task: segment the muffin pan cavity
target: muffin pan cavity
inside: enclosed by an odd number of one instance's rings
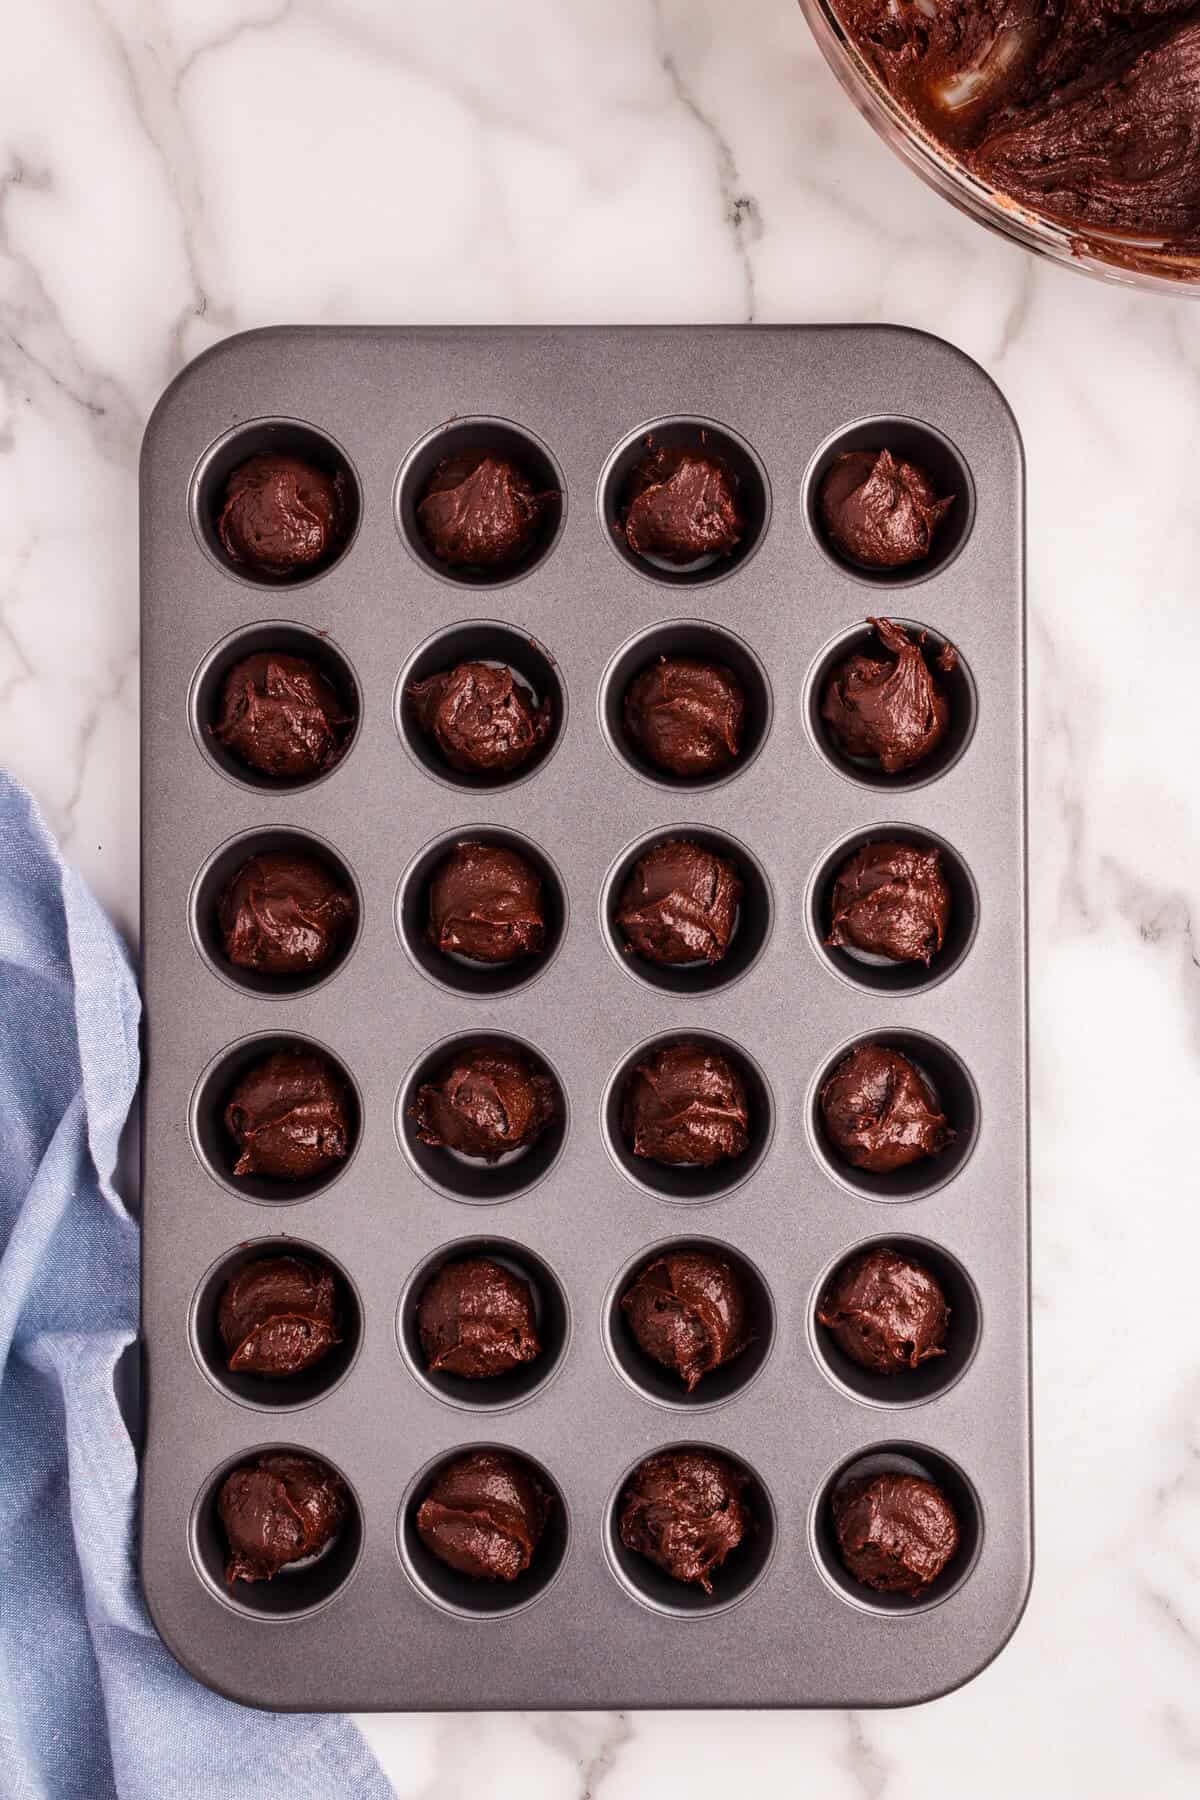
[[[980,1122],[980,1103],[977,1088],[965,1064],[951,1049],[925,1033],[886,1029],[866,1032],[829,1055],[812,1085],[809,1097],[809,1134],[816,1157],[834,1181],[865,1199],[887,1202],[925,1198],[957,1178],[974,1150]],[[898,1053],[910,1063],[930,1091],[936,1110],[943,1115],[955,1136],[943,1149],[889,1172],[879,1173],[853,1165],[831,1140],[820,1099],[827,1082],[858,1048],[873,1045]]]
[[[156,408],[141,456],[144,1080],[142,1286],[147,1429],[140,1512],[142,1581],[160,1634],[195,1677],[242,1703],[274,1711],[847,1707],[911,1704],[954,1689],[988,1663],[1020,1617],[1030,1573],[1022,452],[996,386],[955,349],[907,330],[772,328],[283,328],[224,341],[186,370]],[[962,1528],[954,1563],[917,1599],[880,1600],[829,1557],[833,1477],[880,1454],[943,1474]],[[876,536],[856,459],[835,497],[839,535],[894,559],[878,579],[839,560],[820,535],[816,492],[837,454],[878,446],[914,463]],[[310,1468],[254,1468],[216,1510],[228,1471],[281,1449],[339,1471],[354,1502],[334,1542],[295,1568],[286,1558],[339,1520],[340,1489]],[[295,565],[288,580],[229,565],[216,523],[231,474],[274,449],[324,473],[260,463],[239,482],[225,536]],[[332,521],[328,479],[341,474],[354,514],[337,556],[299,570]],[[825,1122],[819,1094],[842,1059],[873,1044],[911,1064],[861,1054]],[[848,757],[820,717],[831,671],[858,653],[829,707]],[[843,943],[829,946],[834,885],[854,856],[839,902]],[[330,876],[355,904],[323,911]],[[921,669],[898,631],[926,636]]]
[[[774,1104],[766,1076],[751,1056],[732,1040],[710,1032],[680,1030],[646,1041],[625,1058],[610,1078],[603,1103],[603,1126],[608,1150],[618,1168],[637,1186],[663,1200],[687,1204],[703,1203],[725,1197],[750,1179],[768,1153],[774,1129]],[[703,1056],[713,1056],[727,1062],[745,1093],[747,1146],[735,1155],[722,1156],[708,1166],[635,1153],[630,1109],[640,1072],[652,1067],[661,1052],[692,1046]]]
[[[192,1565],[211,1596],[233,1612],[257,1621],[296,1623],[323,1609],[346,1592],[362,1557],[364,1539],[361,1506],[355,1490],[341,1469],[327,1457],[318,1458],[339,1474],[347,1490],[347,1513],[338,1533],[321,1552],[285,1566],[269,1580],[226,1582],[227,1544],[217,1506],[222,1485],[233,1471],[263,1454],[280,1451],[309,1456],[314,1453],[297,1443],[259,1443],[224,1461],[208,1478],[194,1501],[189,1530]]]
[[[509,1200],[529,1191],[546,1177],[561,1154],[569,1126],[568,1100],[561,1080],[545,1058],[529,1044],[510,1033],[478,1032],[442,1040],[416,1062],[401,1088],[397,1103],[396,1126],[402,1147],[411,1164],[429,1186],[453,1200],[486,1204]],[[477,1049],[513,1051],[535,1077],[552,1083],[553,1115],[534,1141],[489,1159],[440,1144],[434,1145],[421,1141],[415,1111],[422,1088],[434,1084],[462,1057]]]
[[[479,416],[454,418],[426,433],[407,453],[396,481],[394,503],[397,526],[406,547],[422,566],[441,579],[465,587],[497,587],[521,579],[551,553],[564,527],[567,508],[566,478],[548,446],[523,427],[500,417]],[[455,566],[437,557],[422,525],[419,508],[441,465],[477,451],[510,462],[527,481],[539,503],[541,516],[532,543],[514,560],[495,567]]]
[[[663,992],[683,996],[711,995],[732,985],[753,969],[769,942],[773,919],[773,896],[763,863],[744,844],[707,826],[685,823],[645,834],[629,846],[609,871],[601,896],[601,924],[615,959],[631,976]],[[684,962],[663,962],[633,946],[619,919],[630,879],[644,858],[674,843],[692,844],[733,866],[742,890],[735,906],[732,933],[720,960],[708,960],[703,956]],[[704,894],[676,891],[667,902],[668,917],[678,916],[678,899],[684,899],[684,917],[704,918]]]
[[[555,752],[566,725],[568,692],[552,654],[530,634],[517,627],[490,620],[470,620],[434,633],[408,658],[395,688],[394,709],[397,728],[408,753],[432,777],[457,788],[492,791],[525,781],[540,770]],[[509,670],[531,709],[548,703],[550,724],[544,740],[516,769],[485,772],[453,765],[442,752],[434,735],[421,728],[411,696],[414,685],[452,670],[462,663],[482,663],[498,670]]]
[[[896,588],[913,586],[944,572],[964,548],[971,534],[975,513],[975,489],[968,464],[954,442],[933,427],[914,418],[882,416],[858,420],[833,434],[816,452],[805,474],[801,499],[814,542],[838,569],[871,586]],[[939,499],[950,497],[954,502],[933,532],[928,555],[922,560],[890,569],[871,568],[850,558],[831,542],[819,509],[822,483],[837,459],[849,453],[886,451],[898,461],[913,464],[928,478]]]
[[[271,793],[291,793],[314,787],[339,773],[350,754],[358,732],[362,708],[360,683],[346,655],[326,633],[292,621],[260,622],[229,633],[210,649],[196,670],[191,686],[189,711],[192,736],[200,752],[217,771],[244,787]],[[267,655],[299,658],[311,664],[332,689],[338,705],[342,740],[337,760],[322,773],[310,779],[275,776],[253,767],[225,745],[217,735],[226,680],[233,668],[249,658]]]
[[[749,1464],[720,1445],[690,1442],[663,1445],[647,1453],[697,1450],[713,1454],[730,1462],[743,1484],[739,1495],[749,1517],[744,1538],[710,1576],[711,1592],[706,1593],[701,1585],[676,1580],[643,1554],[628,1547],[622,1539],[621,1516],[629,1486],[644,1458],[627,1468],[609,1498],[604,1520],[604,1546],[612,1573],[629,1596],[649,1610],[674,1620],[707,1618],[726,1611],[746,1600],[765,1576],[774,1556],[777,1528],[776,1507],[765,1484]]]
[[[814,1354],[831,1380],[860,1400],[882,1407],[919,1406],[948,1392],[968,1370],[978,1348],[982,1327],[981,1305],[977,1288],[961,1263],[941,1247],[927,1240],[890,1234],[865,1241],[839,1255],[822,1274],[814,1287],[809,1311],[809,1335]],[[918,1265],[935,1279],[950,1312],[941,1354],[923,1359],[917,1367],[882,1373],[869,1369],[847,1354],[818,1316],[824,1298],[841,1271],[864,1255],[881,1248]]]
[[[755,553],[767,529],[771,510],[770,486],[763,463],[747,441],[729,428],[703,418],[677,416],[648,421],[624,438],[612,451],[600,476],[597,501],[602,531],[624,561],[643,576],[662,583],[682,586],[712,583],[735,571]],[[638,471],[655,450],[712,458],[731,479],[742,521],[737,544],[726,554],[709,552],[681,563],[654,552],[640,553],[632,548],[624,526],[632,493],[636,490]]]
[[[361,1347],[363,1327],[362,1299],[344,1269],[323,1250],[303,1240],[277,1236],[241,1243],[210,1268],[194,1297],[191,1316],[192,1351],[208,1377],[220,1391],[247,1406],[278,1412],[309,1406],[333,1392],[351,1370]],[[298,1259],[309,1265],[328,1270],[333,1277],[337,1342],[310,1368],[288,1376],[272,1377],[229,1369],[230,1354],[219,1327],[221,1299],[228,1285],[252,1265],[283,1257]]]
[[[453,993],[484,998],[514,993],[530,985],[548,970],[561,945],[567,927],[568,901],[562,876],[544,851],[521,833],[494,826],[469,824],[431,840],[414,858],[402,876],[396,899],[396,924],[401,943],[410,960],[434,983]],[[534,871],[540,883],[544,938],[542,949],[501,962],[487,962],[456,951],[442,951],[430,936],[431,883],[458,847],[465,844],[497,848],[520,858]]]
[[[541,1600],[557,1579],[567,1555],[570,1538],[570,1519],[562,1491],[542,1464],[507,1445],[470,1443],[429,1463],[411,1483],[401,1505],[396,1531],[402,1565],[419,1594],[427,1601],[462,1620],[505,1621]],[[529,1470],[551,1500],[545,1528],[528,1567],[513,1580],[476,1580],[453,1568],[431,1552],[418,1533],[415,1515],[441,1472],[460,1457],[481,1450],[494,1450],[512,1456]]]
[[[808,678],[806,706],[809,733],[819,754],[840,774],[861,786],[886,791],[912,790],[927,786],[949,773],[964,755],[974,734],[978,704],[975,683],[960,646],[954,642],[955,661],[949,672],[938,668],[938,659],[947,643],[953,642],[927,626],[908,619],[894,619],[913,642],[922,641],[923,655],[949,705],[946,733],[934,749],[914,766],[892,775],[885,772],[876,759],[847,753],[822,716],[822,703],[829,680],[848,658],[858,655],[887,659],[871,621],[857,624],[828,643],[814,663]]]
[[[325,432],[295,418],[260,418],[232,428],[210,446],[198,463],[191,482],[190,505],[193,528],[202,547],[224,573],[255,585],[293,588],[308,584],[336,564],[349,552],[358,529],[361,507],[360,483],[345,451]],[[316,561],[293,574],[270,573],[231,556],[221,537],[220,522],[231,476],[251,459],[264,456],[295,458],[335,483],[339,501],[339,523],[328,550]]]
[[[900,1441],[882,1443],[843,1462],[823,1483],[811,1511],[809,1523],[811,1549],[819,1570],[840,1598],[865,1611],[896,1617],[927,1612],[958,1593],[971,1576],[983,1545],[983,1514],[975,1487],[953,1460],[923,1445]],[[832,1498],[851,1481],[892,1474],[913,1476],[933,1483],[949,1500],[958,1523],[959,1547],[936,1580],[918,1597],[876,1591],[852,1576],[842,1559],[834,1527]]]
[[[639,633],[624,644],[611,661],[602,680],[599,703],[601,729],[616,758],[635,774],[665,787],[695,792],[734,780],[750,768],[766,741],[772,723],[772,693],[766,670],[756,653],[735,633],[697,620],[673,619]],[[745,704],[738,753],[730,765],[710,775],[689,776],[673,773],[650,760],[630,735],[626,714],[626,697],[633,682],[663,658],[684,658],[713,664],[732,673],[744,694]]]
[[[611,1284],[604,1305],[605,1346],[616,1370],[642,1395],[662,1405],[692,1410],[718,1406],[740,1394],[756,1379],[771,1353],[775,1334],[775,1307],[767,1282],[758,1268],[729,1244],[710,1238],[682,1237],[666,1240],[643,1250],[627,1262]],[[745,1298],[745,1347],[732,1357],[705,1372],[690,1391],[678,1373],[646,1353],[635,1337],[622,1301],[641,1275],[666,1256],[695,1251],[718,1258],[729,1267]]]
[[[425,1258],[407,1280],[399,1304],[397,1329],[401,1352],[414,1378],[428,1391],[450,1405],[474,1411],[500,1411],[515,1407],[535,1395],[552,1379],[563,1361],[570,1335],[570,1314],[563,1286],[546,1262],[527,1248],[509,1239],[485,1236],[464,1238],[445,1244]],[[541,1349],[538,1357],[506,1372],[482,1377],[468,1376],[431,1366],[421,1342],[418,1320],[420,1304],[430,1282],[444,1268],[476,1259],[487,1259],[527,1284],[531,1295],[534,1327]]]
[[[953,974],[971,949],[977,931],[980,904],[977,886],[965,861],[951,845],[931,832],[908,825],[883,823],[851,833],[829,849],[814,873],[807,896],[810,931],[816,951],[832,971],[851,984],[873,993],[901,996],[926,991]],[[857,855],[871,847],[896,844],[925,853],[936,853],[949,898],[949,910],[941,948],[933,951],[928,964],[921,960],[901,961],[851,942],[835,944],[829,942],[834,915],[834,897],[838,876]]]
[[[356,1081],[345,1066],[326,1046],[301,1034],[265,1033],[234,1043],[212,1061],[196,1083],[190,1107],[190,1124],[193,1149],[210,1176],[239,1198],[268,1204],[287,1205],[307,1200],[329,1188],[345,1174],[357,1151],[363,1106]],[[240,1149],[227,1120],[227,1111],[241,1082],[254,1070],[278,1053],[315,1057],[331,1074],[344,1101],[348,1145],[347,1154],[317,1173],[290,1178],[259,1172],[235,1174]]]
[[[192,936],[198,950],[214,973],[237,988],[264,998],[284,998],[310,992],[333,978],[353,952],[362,927],[363,907],[361,889],[356,877],[330,844],[307,833],[279,827],[247,832],[226,841],[205,863],[194,884],[191,907]],[[222,902],[239,873],[257,858],[269,862],[278,857],[312,866],[349,898],[354,911],[328,931],[329,955],[311,969],[279,973],[238,965],[228,957],[222,920]],[[320,908],[309,918],[320,918]]]

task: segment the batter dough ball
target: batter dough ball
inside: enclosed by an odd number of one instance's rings
[[[555,1501],[526,1460],[501,1450],[474,1450],[443,1466],[435,1475],[416,1513],[416,1530],[424,1546],[441,1562],[473,1580],[513,1582],[531,1566]]]
[[[337,553],[345,538],[348,518],[346,477],[341,471],[332,476],[297,456],[266,451],[253,456],[233,470],[227,482],[223,504],[217,520],[218,538],[232,562],[273,578],[311,573]]]
[[[944,1150],[955,1136],[927,1081],[907,1057],[879,1043],[860,1044],[845,1057],[822,1086],[819,1102],[825,1128],[839,1155],[852,1166],[877,1174],[891,1173]]]
[[[707,1167],[743,1154],[749,1146],[749,1103],[744,1078],[727,1055],[698,1041],[686,1040],[657,1049],[635,1068],[627,1082],[623,1104],[623,1128],[634,1155],[667,1164]]]
[[[620,1302],[635,1342],[648,1357],[677,1374],[690,1394],[707,1374],[737,1358],[751,1342],[748,1301],[744,1282],[727,1260],[715,1252],[696,1248],[665,1252],[642,1269]]]
[[[844,1566],[857,1581],[875,1591],[915,1598],[923,1594],[945,1570],[959,1546],[960,1530],[954,1507],[940,1488],[930,1481],[907,1473],[886,1473],[867,1478],[852,1479],[835,1492],[831,1501],[835,1534]]]
[[[937,1278],[916,1259],[879,1245],[849,1260],[837,1271],[820,1300],[816,1316],[846,1356],[871,1373],[889,1376],[919,1368],[924,1361],[943,1356],[951,1312]]]
[[[273,1579],[285,1566],[320,1553],[335,1539],[346,1518],[350,1504],[345,1482],[331,1467],[314,1457],[284,1450],[261,1455],[233,1470],[222,1484],[217,1501],[217,1512],[227,1540],[229,1552],[225,1573],[227,1585]]]
[[[619,1535],[625,1547],[647,1558],[677,1582],[698,1585],[707,1595],[713,1592],[712,1576],[743,1541],[751,1523],[743,1495],[749,1479],[725,1457],[700,1448],[662,1451],[645,1459],[632,1474],[620,1501]]]
[[[515,1045],[490,1042],[466,1047],[455,1053],[432,1080],[420,1086],[411,1113],[421,1142],[490,1162],[536,1141],[560,1113],[561,1101],[554,1079],[535,1067]]]
[[[542,1348],[536,1331],[534,1297],[528,1282],[491,1258],[474,1256],[444,1263],[427,1281],[418,1300],[416,1318],[419,1341],[429,1372],[445,1372],[471,1380],[490,1379],[537,1360]]]
[[[889,657],[878,657],[857,651],[836,667],[826,682],[819,712],[841,748],[849,756],[873,759],[888,776],[904,772],[926,759],[944,740],[950,721],[950,704],[928,665],[923,650],[924,636],[914,644],[904,629],[883,618],[869,620]],[[948,643],[937,653],[937,668],[948,674],[957,666],[957,652]]]

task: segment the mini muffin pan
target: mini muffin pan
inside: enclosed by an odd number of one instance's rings
[[[225,341],[180,376],[153,415],[142,458],[144,965],[147,1012],[143,1314],[147,1399],[141,1563],[152,1616],[177,1658],[212,1687],[259,1707],[367,1709],[878,1705],[910,1703],[954,1688],[992,1659],[1020,1618],[1031,1570],[1027,1230],[1022,451],[1007,405],[976,365],[936,339],[877,328],[273,330]],[[822,679],[882,614],[957,647],[948,736],[929,761],[895,779],[841,756],[819,718]],[[222,885],[244,855],[307,845],[356,891],[359,923],[317,979],[254,977],[223,963],[214,915]],[[674,1582],[621,1544],[616,1517],[628,1474],[651,1451],[694,1445],[715,1448],[744,1470],[755,1529],[704,1592]],[[415,1505],[443,1461],[485,1445],[528,1458],[556,1503],[532,1568],[513,1585],[470,1582],[431,1557],[414,1530]],[[239,1074],[274,1048],[320,1047],[340,1066],[351,1098],[352,1154],[315,1181],[238,1178],[220,1113]],[[457,1045],[489,1037],[513,1040],[557,1079],[561,1120],[527,1152],[485,1167],[418,1143],[407,1110],[416,1087]],[[267,648],[315,659],[355,722],[341,761],[307,785],[255,776],[211,736],[220,681],[233,661]],[[622,1076],[646,1050],[685,1037],[713,1042],[739,1065],[752,1100],[749,1148],[708,1171],[635,1159],[621,1133]],[[289,448],[346,475],[349,531],[337,553],[303,581],[263,580],[225,558],[213,524],[229,470],[263,448]],[[352,1501],[347,1523],[326,1552],[267,1581],[226,1589],[216,1491],[238,1461],[282,1447],[318,1455],[343,1475]],[[719,1247],[745,1278],[755,1338],[747,1352],[688,1391],[637,1350],[619,1300],[640,1269],[669,1246]],[[957,501],[930,561],[887,578],[844,566],[821,536],[814,487],[838,450],[879,446],[919,460]],[[215,1324],[222,1282],[255,1254],[287,1248],[329,1261],[341,1296],[343,1344],[295,1383],[227,1372]],[[941,847],[955,902],[949,940],[930,971],[823,946],[832,876],[855,848],[882,836]],[[941,1277],[953,1310],[949,1355],[887,1380],[849,1364],[814,1317],[825,1284],[848,1255],[880,1243],[919,1256]],[[422,934],[428,873],[463,836],[520,848],[538,864],[549,901],[548,950],[538,961],[487,969],[434,953]],[[866,1039],[903,1049],[930,1078],[958,1134],[942,1157],[881,1178],[848,1168],[825,1139],[816,1095],[840,1055]],[[677,834],[737,860],[745,886],[730,954],[713,967],[658,969],[626,953],[613,913],[635,856]],[[634,558],[616,528],[624,483],[648,438],[716,447],[739,476],[750,528],[734,558],[680,569]],[[839,1563],[828,1496],[850,1473],[923,1471],[951,1494],[963,1540],[944,1576],[917,1601],[872,1594]],[[413,1319],[423,1280],[450,1255],[491,1255],[532,1282],[545,1356],[494,1384],[426,1372]],[[415,533],[415,504],[441,457],[474,445],[506,449],[557,497],[519,567],[458,578]],[[673,781],[641,759],[624,734],[621,700],[630,679],[662,652],[712,657],[736,669],[748,694],[742,755],[710,782]],[[443,763],[408,713],[407,684],[466,657],[504,663],[554,708],[555,730],[533,764],[499,779],[463,777]]]

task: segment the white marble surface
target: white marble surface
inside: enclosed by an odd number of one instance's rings
[[[1031,748],[1038,1575],[1026,1620],[1000,1661],[958,1695],[906,1714],[375,1717],[363,1724],[401,1796],[665,1797],[816,1790],[827,1800],[919,1800],[936,1793],[1181,1797],[1200,1785],[1200,1345],[1194,1265],[1200,1246],[1194,1137],[1200,1112],[1200,813],[1195,780],[1200,675],[1199,314],[1193,305],[1111,290],[1034,261],[959,218],[895,162],[841,97],[787,0],[68,0],[9,10],[0,65],[0,758],[34,789],[72,855],[131,934],[137,914],[137,457],[140,430],[158,392],[183,361],[229,331],[272,321],[896,320],[941,332],[981,361],[1005,388],[1023,425],[1030,467]]]

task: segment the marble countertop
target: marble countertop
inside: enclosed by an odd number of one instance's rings
[[[137,462],[140,432],[158,393],[183,362],[228,332],[274,321],[897,321],[945,335],[991,371],[1017,411],[1029,461],[1033,1096],[1038,1574],[1026,1619],[1000,1659],[964,1691],[909,1713],[374,1717],[362,1723],[401,1796],[517,1795],[526,1800],[718,1795],[747,1776],[767,1793],[817,1787],[826,1800],[906,1800],[939,1792],[1184,1796],[1200,1781],[1200,1347],[1190,1258],[1200,1250],[1193,1124],[1200,1115],[1200,810],[1196,796],[1200,517],[1193,463],[1200,434],[1200,314],[1187,302],[1137,296],[1037,262],[954,214],[887,152],[840,94],[789,0],[149,0],[46,0],[7,22],[0,98],[0,759],[34,790],[73,858],[132,936],[137,918]]]

